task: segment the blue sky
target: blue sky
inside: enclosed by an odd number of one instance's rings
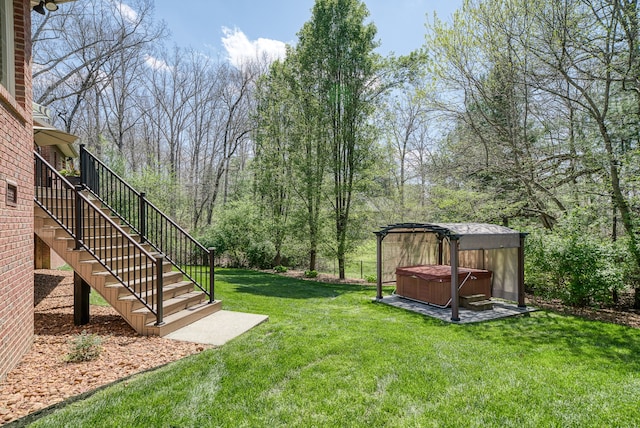
[[[314,0],[211,0],[206,2],[155,0],[155,17],[166,22],[171,32],[171,42],[181,47],[189,47],[212,54],[232,56],[234,51],[260,46],[265,50],[278,49],[278,42],[293,44],[298,40],[296,34],[310,18]],[[463,0],[364,0],[370,12],[370,20],[374,22],[378,30],[378,38],[381,42],[380,53],[386,54],[393,50],[396,54],[406,54],[423,45],[427,15],[430,20],[435,11],[441,19],[448,19],[456,8],[461,6]],[[222,43],[224,38],[227,46]]]

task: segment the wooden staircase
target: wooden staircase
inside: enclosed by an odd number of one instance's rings
[[[36,203],[34,203],[34,230],[36,235],[65,260],[81,278],[103,297],[139,334],[163,336],[194,322],[221,309],[221,301],[210,302],[207,294],[195,287],[193,282],[185,278],[182,273],[173,269],[173,265],[165,259],[162,265],[162,301],[163,323],[157,326],[156,315],[136,296],[123,283],[133,289],[143,283],[154,283],[157,270],[155,264],[147,264],[131,250],[132,244],[116,233],[113,227],[103,222],[98,224],[95,215],[83,218],[83,235],[94,234],[92,242],[100,242],[103,247],[94,249],[95,253],[108,252],[111,272],[86,249],[75,250],[75,239],[64,228]],[[109,209],[104,207],[94,198],[90,198],[95,204],[138,243],[141,239],[129,228],[120,225],[119,220],[111,215]],[[60,193],[57,203],[65,209],[56,211],[69,218],[74,217],[73,208],[74,204],[69,200],[63,201]],[[142,292],[140,296],[149,301],[155,301],[157,289],[151,288]],[[160,255],[148,244],[139,244],[149,253],[155,256]]]

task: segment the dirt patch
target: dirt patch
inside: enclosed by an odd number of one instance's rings
[[[354,284],[375,286],[375,283],[368,283],[363,279],[353,279],[349,278],[341,280],[337,276],[323,273],[318,273],[317,277],[313,278],[307,278],[305,275],[305,271],[301,270],[291,270],[291,269],[286,272],[277,274],[280,275],[303,280],[323,282],[329,283],[342,284]],[[274,270],[263,270],[263,272],[270,273],[274,273]]]
[[[92,390],[117,380],[182,358],[189,355],[200,352],[209,346],[154,337],[140,337],[112,307],[90,306],[91,319],[89,324],[77,327],[73,323],[73,272],[50,270],[37,270],[35,276],[35,332],[34,343],[19,365],[10,372],[0,384],[0,425],[4,424],[69,398]],[[77,363],[66,363],[63,358],[71,351],[69,343],[83,331],[97,335],[101,340],[102,352],[95,361]]]

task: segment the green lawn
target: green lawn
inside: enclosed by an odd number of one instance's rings
[[[370,301],[376,292],[370,287],[316,283],[249,271],[221,270],[216,273],[216,296],[224,300],[224,309],[269,314],[270,320],[222,347],[195,355],[103,390],[37,421],[35,426],[202,427],[292,427],[569,427],[638,426],[640,419],[640,334],[638,330],[545,312],[475,325],[452,325]]]

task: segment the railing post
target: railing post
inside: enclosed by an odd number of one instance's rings
[[[156,298],[156,321],[155,325],[158,326],[164,325],[163,316],[163,267],[164,255],[160,254],[156,256]]]
[[[82,246],[81,243],[83,239],[83,221],[82,200],[80,196],[80,192],[82,189],[82,185],[77,185],[79,186],[75,186],[75,193],[74,191],[75,199],[75,250],[80,250]]]
[[[147,213],[146,204],[147,206],[146,197],[146,192],[140,192],[139,205],[139,229],[141,237],[141,243],[146,243],[146,211]]]
[[[215,247],[210,247],[208,252],[209,260],[209,303],[213,303],[215,299],[214,298],[214,265],[215,251]]]
[[[87,184],[88,182],[87,166],[86,157],[85,145],[84,144],[80,144],[80,180],[82,184]],[[91,188],[91,186],[88,187]]]

